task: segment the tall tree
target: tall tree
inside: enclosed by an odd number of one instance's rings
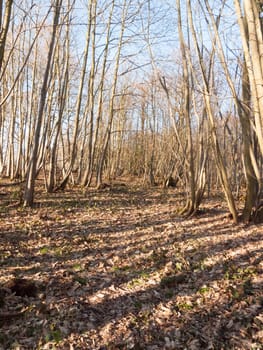
[[[6,0],[4,5],[2,0],[0,3],[0,73],[2,66],[4,57],[6,40],[7,39],[7,35],[10,23],[11,13],[12,12],[13,0]],[[2,20],[3,8],[4,6],[4,13],[3,18]]]
[[[247,184],[247,191],[243,215],[244,220],[248,221],[253,215],[257,215],[257,211],[260,207],[263,195],[262,190],[263,186],[260,172],[259,170],[260,166],[259,162],[263,155],[263,55],[263,38],[261,18],[262,6],[260,2],[253,0],[243,0],[244,11],[241,10],[241,5],[239,0],[235,0],[235,7],[239,24],[244,55],[242,84],[243,90],[243,98],[239,113],[244,139],[244,161]],[[255,132],[261,154],[260,158],[257,154],[257,147],[253,145],[253,135]]]
[[[187,165],[188,165],[187,174],[189,174],[189,190],[190,194],[187,200],[186,205],[182,213],[187,215],[191,215],[197,208],[196,204],[195,175],[194,161],[193,148],[193,144],[191,122],[191,85],[191,81],[188,61],[187,63],[186,46],[185,41],[183,33],[182,24],[181,7],[180,0],[177,0],[176,5],[177,5],[178,21],[178,29],[180,45],[182,59],[183,77],[183,103],[182,114],[185,119],[187,139],[187,156],[188,154]]]
[[[27,172],[26,183],[25,187],[24,200],[24,206],[32,206],[34,201],[35,181],[36,181],[38,156],[39,147],[40,139],[40,134],[44,116],[44,110],[46,101],[48,81],[50,73],[50,69],[52,65],[52,60],[55,43],[56,35],[59,22],[60,15],[62,3],[62,0],[56,0],[50,7],[49,11],[54,7],[54,13],[52,29],[50,44],[47,57],[47,61],[43,78],[43,81],[41,89],[38,113],[36,121],[36,126],[34,131],[34,135],[33,146],[30,160]]]
[[[88,22],[87,26],[85,47],[80,78],[77,97],[75,111],[74,120],[74,124],[72,142],[70,142],[70,150],[68,166],[63,179],[60,184],[58,188],[64,189],[68,181],[74,165],[76,161],[77,153],[77,144],[79,132],[80,116],[82,104],[84,87],[87,72],[87,66],[89,54],[89,50],[91,38],[91,32],[92,26],[95,27],[96,22],[97,0],[89,0],[88,7]]]
[[[123,46],[123,41],[124,33],[126,25],[127,15],[131,0],[124,0],[122,7],[122,15],[121,19],[118,46],[115,61],[115,65],[113,75],[113,80],[110,94],[109,107],[109,112],[108,121],[103,139],[102,149],[98,164],[96,178],[96,185],[99,189],[102,183],[103,171],[103,167],[108,149],[114,116],[114,104],[116,96],[119,68],[122,48]]]
[[[236,208],[234,198],[229,181],[227,172],[225,164],[219,142],[214,114],[212,106],[211,96],[209,82],[207,78],[206,69],[202,52],[199,45],[197,36],[193,20],[193,15],[192,6],[190,0],[187,0],[188,15],[190,28],[191,30],[194,44],[198,59],[201,75],[202,83],[203,95],[205,106],[206,111],[209,122],[211,135],[214,154],[219,177],[226,199],[231,214],[232,214],[234,222],[238,221]]]
[[[94,85],[95,53],[95,39],[93,34],[92,51],[92,73],[90,79],[90,89],[89,94],[90,112],[91,118],[90,122],[89,149],[87,165],[83,175],[82,181],[82,185],[87,186],[91,185],[94,164],[95,160],[95,153],[98,141],[99,131],[101,126],[101,122],[103,113],[103,105],[104,89],[106,78],[106,72],[108,56],[109,55],[110,39],[112,27],[112,19],[115,7],[115,0],[112,0],[107,25],[104,51],[99,84],[99,90],[96,125],[95,131],[93,136],[94,124]]]
[[[240,17],[241,13],[241,8],[239,2],[235,0],[236,9],[242,34],[246,37],[243,38],[244,56],[245,58],[242,67],[242,96],[239,96],[234,82],[231,76],[224,50],[213,13],[208,0],[205,0],[205,5],[209,15],[214,33],[216,37],[216,50],[225,73],[226,79],[232,93],[233,99],[240,121],[243,139],[244,168],[246,177],[246,194],[245,203],[242,216],[243,220],[247,222],[251,219],[254,214],[254,209],[257,207],[260,200],[262,183],[261,183],[259,167],[257,158],[257,146],[253,146],[254,142],[254,131],[256,134],[260,145],[262,127],[261,125],[260,102],[257,97],[257,85],[260,80],[260,72],[255,72],[253,69],[252,59],[254,55],[249,43],[249,28],[246,18]],[[255,80],[255,76],[259,76],[259,80]],[[250,113],[252,109],[255,113]],[[255,36],[252,37],[254,42]],[[254,17],[255,23],[257,21]]]

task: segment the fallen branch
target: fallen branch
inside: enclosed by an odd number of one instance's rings
[[[5,183],[1,184],[3,183],[0,184],[0,188],[3,187],[11,187],[19,185],[25,183],[25,180],[21,181],[12,183]]]

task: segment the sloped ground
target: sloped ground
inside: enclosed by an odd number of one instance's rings
[[[0,349],[146,349],[150,350],[167,349],[223,349],[254,350],[263,348],[263,225],[233,225],[221,203],[214,200],[204,204],[200,217],[183,220],[174,213],[180,204],[175,191],[129,189],[123,186],[110,190],[55,194],[49,197],[37,196],[38,207],[31,210],[15,206],[16,196],[10,201],[8,196],[1,198],[0,216]]]

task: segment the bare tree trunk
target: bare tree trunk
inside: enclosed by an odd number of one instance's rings
[[[32,85],[28,103],[30,105],[28,106],[27,121],[26,125],[27,131],[27,136],[24,141],[25,154],[24,157],[24,165],[23,172],[26,177],[28,166],[29,168],[30,156],[33,145],[33,139],[36,121],[37,120],[33,116],[37,114],[38,103],[37,101],[35,92],[37,87],[37,73],[38,51],[38,47],[36,44],[32,73],[32,79],[31,83]]]
[[[255,201],[257,200],[259,187],[257,179],[251,158],[252,143],[251,142],[252,138],[252,134],[250,122],[250,94],[248,73],[245,61],[243,67],[242,89],[243,91],[243,102],[244,106],[242,111],[240,114],[240,121],[242,129],[243,142],[244,165],[247,185],[245,203],[242,216],[244,221],[247,222],[251,219],[252,211],[255,205]]]
[[[91,37],[92,19],[93,10],[97,5],[97,1],[89,0],[88,13],[88,20],[89,18],[86,36],[86,42],[83,60],[82,66],[81,75],[78,91],[74,121],[74,125],[73,136],[71,145],[69,164],[65,173],[64,177],[58,188],[63,190],[66,186],[69,178],[74,166],[76,160],[77,150],[76,151],[77,144],[77,140],[79,132],[79,123],[81,107],[82,102],[84,85],[85,81],[87,64],[88,60],[90,41]]]
[[[5,7],[4,16],[3,13],[3,1],[1,0],[0,5],[0,64],[1,84],[3,75],[1,74],[4,57],[7,35],[10,23],[11,13],[12,12],[13,0],[7,0],[5,3]],[[3,152],[2,147],[3,142],[1,142],[0,149],[0,172],[1,174],[4,168]],[[1,107],[0,124],[0,131],[3,131],[4,117],[4,111]],[[3,92],[2,88],[1,87],[1,92]],[[2,140],[0,141],[3,141],[3,137]]]
[[[186,124],[187,132],[187,152],[188,156],[189,168],[187,171],[189,178],[189,187],[190,195],[188,199],[185,207],[182,212],[182,214],[191,215],[196,209],[195,176],[193,149],[192,136],[190,111],[191,107],[190,86],[190,77],[188,67],[186,52],[185,44],[182,27],[181,11],[180,0],[177,0],[176,5],[177,3],[178,23],[178,28],[180,44],[182,58],[183,72],[183,95],[184,93],[183,100],[184,98],[183,112]]]
[[[239,24],[245,60],[249,75],[249,79],[252,103],[253,103],[253,111],[255,119],[255,130],[258,140],[262,156],[263,154],[263,68],[262,47],[263,43],[262,36],[262,31],[260,21],[259,11],[257,11],[256,0],[244,0],[244,16],[242,13],[239,0],[235,0],[235,6]]]
[[[37,157],[39,149],[40,133],[43,121],[44,113],[44,109],[46,100],[48,80],[50,72],[50,67],[52,63],[52,57],[55,44],[55,40],[56,36],[57,28],[59,21],[62,0],[56,0],[55,4],[53,5],[55,8],[52,33],[50,45],[48,53],[47,62],[44,75],[43,82],[41,90],[39,107],[35,130],[33,147],[26,178],[26,184],[24,196],[24,206],[32,206],[34,201],[34,195],[37,165]]]
[[[90,118],[89,123],[90,125],[89,130],[88,153],[88,157],[87,161],[86,170],[82,183],[87,186],[87,174],[92,174],[93,153],[94,125],[94,116],[95,98],[94,89],[95,79],[96,57],[96,23],[97,1],[90,15],[91,19],[92,31],[92,39],[91,37],[92,44],[91,61],[91,65],[89,81],[89,88],[88,97],[87,114],[90,113]]]
[[[54,138],[50,149],[49,172],[47,179],[47,192],[54,192],[56,185],[56,176],[58,144],[60,133],[61,135],[62,119],[67,99],[69,80],[69,60],[70,56],[69,37],[69,26],[70,20],[69,15],[70,11],[70,3],[68,0],[68,12],[66,30],[65,46],[65,50],[63,50],[63,57],[62,62],[64,66],[63,71],[61,68],[59,57],[57,57],[56,68],[58,79],[58,85],[59,83],[58,92],[58,118],[54,127]],[[58,49],[58,56],[59,54],[59,47]],[[62,70],[62,73],[59,72]]]
[[[1,17],[0,15],[1,20],[0,35],[0,72],[1,72],[3,60],[4,58],[5,47],[8,30],[10,22],[11,12],[12,10],[13,0],[6,0],[5,3],[5,9],[3,21],[2,23],[2,11],[3,3],[0,4],[1,12]]]
[[[212,11],[207,0],[204,0],[211,19],[213,28],[217,39],[217,46],[216,48],[226,75],[227,81],[232,93],[241,124],[243,139],[243,147],[244,161],[247,185],[247,190],[245,204],[242,216],[244,221],[249,221],[253,214],[253,209],[257,204],[260,193],[260,177],[258,174],[258,168],[255,155],[253,155],[252,144],[252,138],[251,124],[252,126],[250,111],[250,100],[252,100],[254,108],[256,108],[255,119],[255,131],[257,135],[260,147],[262,128],[260,118],[260,101],[254,96],[258,94],[257,89],[258,80],[255,80],[255,74],[259,74],[260,79],[260,71],[255,72],[253,69],[253,64],[250,57],[253,57],[253,53],[249,54],[248,35],[249,28],[245,19],[241,19],[241,10],[238,1],[235,1],[236,9],[239,19],[243,44],[245,61],[243,65],[243,74],[242,81],[243,99],[242,104],[237,94],[236,89],[231,77],[224,53],[224,49],[223,49]],[[253,43],[255,37],[253,37]],[[258,66],[257,68],[261,70]]]
[[[99,90],[98,105],[97,111],[96,128],[94,138],[92,143],[92,134],[89,145],[89,152],[87,165],[83,176],[82,183],[83,186],[88,186],[91,184],[94,164],[95,158],[96,149],[98,141],[99,129],[100,129],[103,111],[103,102],[104,90],[105,80],[106,68],[109,50],[110,39],[112,24],[112,18],[114,10],[115,4],[115,0],[112,0],[110,13],[109,15],[107,27],[107,32],[105,42],[104,57],[103,55],[102,69],[99,86]],[[91,112],[94,107],[95,106],[91,106]]]
[[[199,63],[203,85],[203,90],[205,106],[208,118],[210,125],[210,129],[213,145],[214,154],[220,180],[226,199],[229,209],[235,223],[238,221],[236,208],[234,198],[231,189],[226,169],[218,140],[213,110],[211,104],[209,86],[205,71],[205,67],[201,51],[198,42],[196,33],[193,22],[192,11],[190,0],[187,0],[188,12],[189,22],[192,33],[194,43],[199,62]]]
[[[98,188],[102,185],[103,167],[107,152],[109,143],[112,125],[114,114],[114,103],[116,92],[118,79],[118,75],[120,59],[121,51],[123,43],[123,38],[128,7],[127,0],[125,0],[122,6],[123,6],[121,25],[121,28],[119,36],[119,40],[116,59],[115,62],[115,67],[113,77],[113,85],[111,91],[110,101],[109,106],[109,117],[105,135],[104,136],[103,144],[98,166],[96,178],[96,185]]]

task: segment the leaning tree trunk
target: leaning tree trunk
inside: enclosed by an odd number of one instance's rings
[[[57,165],[56,163],[57,159],[58,145],[59,137],[61,132],[63,115],[67,98],[68,89],[69,81],[69,29],[67,24],[66,42],[65,49],[64,55],[65,53],[65,59],[63,60],[64,68],[60,74],[61,68],[59,60],[57,62],[56,67],[58,78],[59,83],[58,102],[58,118],[55,125],[54,130],[54,137],[51,148],[50,153],[49,168],[49,173],[47,179],[47,192],[51,193],[55,190],[56,184],[56,171]]]
[[[218,173],[228,206],[230,213],[232,214],[233,220],[235,223],[238,221],[237,212],[234,199],[233,193],[232,193],[227,173],[219,143],[217,133],[211,101],[210,96],[210,92],[209,83],[207,79],[205,67],[202,54],[198,43],[197,36],[194,26],[193,22],[191,2],[188,0],[187,1],[189,22],[192,34],[194,44],[198,58],[200,68],[201,72],[201,76],[203,84],[204,98],[205,106],[209,122],[213,148]]]
[[[40,96],[39,108],[36,123],[35,133],[34,136],[33,147],[26,178],[26,184],[24,196],[24,206],[32,206],[34,201],[34,196],[35,184],[37,169],[37,157],[39,149],[40,138],[40,134],[44,115],[44,110],[46,99],[47,93],[48,79],[50,74],[50,70],[55,43],[56,34],[59,21],[62,0],[56,0],[56,3],[54,4],[55,10],[53,23],[53,27],[50,45],[48,53],[47,62],[44,75]]]
[[[260,93],[257,89],[257,85],[258,81],[255,78],[255,74],[259,74],[259,78],[262,76],[260,67],[257,68],[255,73],[252,60],[253,56],[253,50],[249,45],[249,38],[248,34],[249,28],[246,18],[242,18],[240,5],[238,0],[235,0],[236,11],[238,16],[239,26],[240,26],[245,60],[243,67],[243,77],[242,81],[243,101],[241,102],[236,90],[235,85],[231,78],[224,51],[215,22],[214,16],[207,0],[205,0],[206,7],[209,13],[217,40],[217,51],[226,76],[227,81],[232,93],[234,101],[240,120],[243,138],[243,146],[244,162],[247,185],[247,190],[244,209],[243,210],[242,219],[245,221],[249,221],[254,214],[254,207],[257,207],[260,193],[260,177],[256,157],[254,153],[252,145],[253,139],[251,127],[253,117],[250,114],[250,109],[252,105],[254,108],[254,114],[255,126],[253,126],[258,139],[260,148],[262,139],[261,136],[262,129],[260,118],[260,105],[262,105],[262,101],[257,100]],[[256,34],[250,38],[253,42],[253,48],[255,44]],[[250,4],[245,1],[246,5],[250,8]],[[257,64],[261,63],[257,59]],[[253,27],[250,22],[250,27]]]
[[[0,17],[1,22],[0,31],[0,72],[1,72],[4,56],[6,40],[10,22],[13,0],[6,0],[5,5],[5,9],[3,21],[2,20],[2,15]],[[1,4],[1,14],[2,14],[2,10],[3,4]]]

